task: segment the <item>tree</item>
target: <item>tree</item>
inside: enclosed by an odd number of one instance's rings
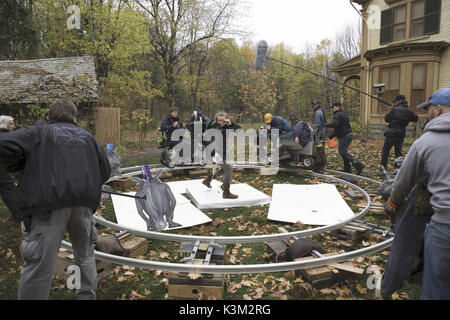
[[[169,103],[169,106],[173,106],[175,102],[175,88],[176,78],[184,67],[180,62],[187,56],[201,46],[214,39],[218,39],[223,36],[231,20],[235,14],[237,0],[134,0],[133,2],[137,4],[150,18],[150,35],[149,40],[156,53],[156,55],[163,68],[166,88],[166,97]],[[200,73],[203,73],[200,67]]]
[[[39,44],[35,25],[32,12],[33,0],[1,0],[0,5],[0,60],[9,60],[32,59],[37,56],[38,48]]]

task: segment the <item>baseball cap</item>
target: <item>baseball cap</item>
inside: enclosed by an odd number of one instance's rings
[[[268,113],[264,116],[265,123],[270,123],[272,120],[272,114]]]
[[[318,100],[313,100],[312,103],[312,105],[316,104],[319,105],[322,103]]]
[[[392,102],[401,101],[405,101],[406,99],[407,98],[403,95],[399,95],[395,96],[393,100],[392,101]]]
[[[422,109],[432,104],[450,107],[450,88],[444,88],[437,91],[425,102],[416,107],[418,108],[416,109]]]
[[[333,108],[335,106],[342,107],[342,104],[340,102],[337,102],[333,103],[334,104],[330,107]]]

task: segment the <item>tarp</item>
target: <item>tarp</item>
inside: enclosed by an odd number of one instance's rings
[[[354,213],[342,197],[335,186],[331,184],[307,185],[283,185],[277,184],[273,186],[272,200],[268,214],[268,219],[271,220],[292,223],[300,222],[306,225],[331,225],[347,219],[353,217]]]
[[[246,184],[232,184],[230,187],[230,192],[239,196],[237,199],[223,199],[223,190],[219,187],[223,184],[215,179],[211,183],[212,188],[210,189],[201,183],[202,180],[193,180],[191,181],[186,181],[187,185],[186,184],[187,193],[192,200],[193,203],[200,209],[217,209],[239,207],[246,207],[269,204],[272,201],[270,197],[262,192]]]

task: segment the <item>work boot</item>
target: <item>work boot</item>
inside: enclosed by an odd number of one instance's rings
[[[343,172],[348,173],[352,174],[350,173],[352,173],[352,168],[350,163],[349,162],[345,162],[344,165]]]
[[[211,184],[212,178],[212,176],[208,176],[207,178],[202,181],[202,185],[203,184],[206,186],[211,189],[212,188],[210,182]]]
[[[231,193],[230,190],[230,183],[223,183],[223,185],[221,187],[223,191],[223,198],[226,199],[237,199],[238,197],[238,196]]]
[[[355,169],[357,170],[356,175],[360,175],[362,172],[365,166],[365,165],[358,161],[354,164]]]

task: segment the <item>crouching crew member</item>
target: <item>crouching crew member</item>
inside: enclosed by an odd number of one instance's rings
[[[350,124],[350,121],[348,116],[343,110],[342,104],[339,102],[335,102],[332,107],[334,114],[333,122],[325,126],[329,128],[334,128],[335,132],[331,137],[332,139],[335,135],[339,140],[339,153],[343,160],[344,166],[343,171],[347,173],[351,173],[352,169],[351,165],[353,165],[357,171],[357,175],[360,175],[365,166],[358,160],[352,156],[349,152],[349,148],[354,138]]]

